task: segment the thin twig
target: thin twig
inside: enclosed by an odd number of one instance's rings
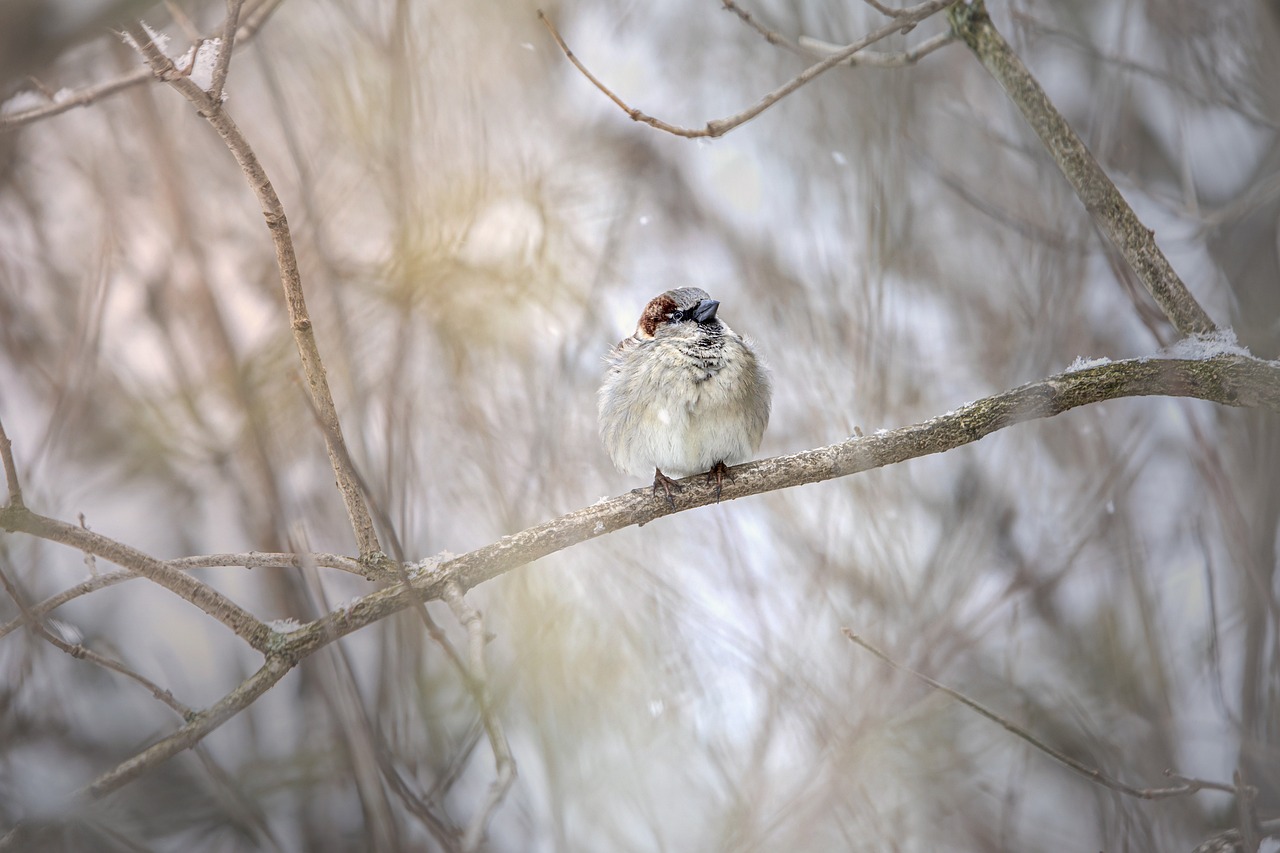
[[[912,49],[899,53],[865,51],[852,56],[842,64],[850,66],[877,68],[895,68],[913,65],[926,56],[958,40],[953,32],[947,31],[928,38]],[[799,36],[798,46],[811,55],[829,55],[843,50],[844,46],[829,43],[806,36]]]
[[[265,651],[270,631],[262,622],[221,593],[196,579],[134,548],[85,528],[40,515],[22,507],[9,506],[0,510],[0,527],[7,530],[24,532],[40,538],[60,543],[86,553],[90,553],[144,576],[187,601],[228,627],[256,650]]]
[[[213,101],[221,103],[223,99],[223,92],[229,68],[239,23],[239,19],[244,0],[227,0],[227,15],[223,26],[222,37],[217,58],[213,72],[209,95]]]
[[[357,560],[346,556],[320,553],[295,554],[281,553],[249,552],[242,554],[222,554],[185,557],[164,561],[167,566],[182,571],[218,567],[269,568],[301,568],[304,562],[320,567],[333,568],[362,576],[366,573]],[[33,605],[31,609],[35,615],[42,616],[73,600],[103,588],[145,576],[124,568],[123,570],[94,575],[80,583],[59,592]],[[26,618],[21,615],[7,623],[0,624],[0,639],[26,623]],[[94,556],[86,552],[87,559]]]
[[[1207,786],[1193,781],[1173,787],[1157,788],[1140,788],[1115,780],[1101,771],[1071,757],[1042,741],[1020,726],[988,709],[974,700],[926,675],[897,662],[881,650],[846,627],[841,630],[849,640],[868,651],[893,668],[905,673],[952,698],[1006,730],[1059,763],[1081,775],[1110,789],[1136,798],[1149,800],[1162,799],[1193,794]]]
[[[888,7],[876,0],[863,0],[870,6],[877,11],[886,16],[891,18],[899,16],[903,10],[893,9]]]
[[[157,699],[173,710],[184,719],[189,719],[193,713],[192,709],[176,699],[168,689],[163,688],[119,661],[96,652],[79,643],[68,642],[51,631],[40,616],[34,613],[21,592],[0,566],[0,583],[22,613],[30,630],[51,645],[74,658],[84,660],[129,678],[144,687]]]
[[[461,624],[466,628],[469,641],[469,669],[480,714],[495,760],[496,777],[484,804],[475,814],[463,837],[463,851],[473,851],[478,849],[489,821],[516,778],[517,770],[503,727],[492,705],[492,695],[489,685],[485,660],[486,637],[481,615],[465,601],[461,587],[454,582],[444,588],[443,597]]]
[[[174,22],[191,44],[197,44],[204,38],[198,30],[194,22],[175,0],[164,0],[164,5]]]
[[[12,443],[4,429],[3,423],[0,421],[0,461],[3,465],[8,491],[8,506],[20,508],[24,506],[20,482],[12,451]]]
[[[93,85],[71,89],[62,89],[58,95],[50,98],[50,103],[29,109],[0,115],[0,133],[67,112],[77,107],[88,106],[101,99],[137,85],[154,80],[155,76],[149,67],[144,66],[130,71],[113,79]],[[240,25],[236,39],[236,47],[241,47],[249,43],[284,0],[263,0],[253,8]]]
[[[1188,777],[1170,770],[1164,770],[1165,777],[1179,784],[1198,790],[1214,790],[1232,794],[1237,793],[1237,787],[1230,784],[1192,777]]]
[[[1214,331],[1216,325],[1191,294],[1154,241],[1154,232],[1145,226],[1007,42],[995,28],[981,0],[954,5],[948,13],[954,33],[965,42],[1000,85],[1032,127],[1097,224],[1120,253],[1177,330],[1184,335]]]
[[[288,673],[296,661],[291,658],[274,654],[267,657],[262,667],[212,707],[194,714],[186,725],[94,780],[84,791],[91,796],[100,797],[128,783],[159,763],[196,744],[224,722],[247,707]]]
[[[732,13],[749,26],[758,32],[768,43],[782,46],[795,53],[802,55],[806,53],[799,44],[785,36],[760,24],[751,13],[741,7],[733,0],[721,0],[724,9]]]
[[[731,12],[762,36],[768,43],[781,46],[794,53],[809,58],[823,58],[844,50],[848,45],[835,44],[802,35],[794,41],[779,33],[764,26],[749,12],[732,0],[720,0],[725,10]],[[912,65],[933,52],[957,40],[954,34],[948,30],[928,39],[909,51],[898,53],[864,51],[850,57],[841,64],[852,67],[895,68]]]
[[[653,117],[631,107],[590,72],[570,49],[548,17],[540,9],[537,14],[567,58],[595,87],[611,100],[633,120],[684,138],[716,138],[755,118],[778,102],[825,72],[845,62],[857,52],[870,45],[911,27],[934,14],[955,4],[958,0],[929,0],[903,10],[891,23],[876,30],[829,57],[820,61],[764,97],[754,105],[732,116],[710,121],[701,129],[684,128]]]
[[[269,179],[251,147],[222,105],[188,78],[177,73],[172,62],[150,39],[141,27],[135,26],[129,29],[133,40],[155,75],[168,83],[187,99],[219,134],[241,167],[259,202],[276,249],[277,263],[291,326],[299,353],[310,396],[324,427],[323,434],[339,490],[346,506],[362,562],[378,564],[383,557],[373,522],[348,453],[301,284],[301,277],[284,209]]]

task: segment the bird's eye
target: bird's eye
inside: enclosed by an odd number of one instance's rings
[[[681,322],[687,319],[685,310],[678,310],[671,313],[669,317],[670,322],[675,323]]]

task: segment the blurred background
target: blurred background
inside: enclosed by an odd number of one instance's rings
[[[264,23],[233,61],[225,105],[260,157],[288,213],[319,342],[355,461],[409,560],[460,552],[641,484],[615,472],[595,436],[595,397],[607,347],[631,332],[645,301],[667,288],[696,283],[722,302],[721,317],[757,342],[774,373],[774,410],[761,456],[792,452],[918,421],[1067,367],[1075,358],[1143,356],[1173,341],[1172,330],[1091,222],[1019,115],[965,47],[953,44],[909,69],[838,68],[722,140],[692,142],[635,125],[570,67],[527,2],[248,2]],[[1186,850],[1237,823],[1232,798],[1218,792],[1156,803],[1127,798],[1066,771],[1001,729],[849,643],[842,626],[1019,723],[1064,752],[1134,786],[1163,786],[1163,770],[1228,782],[1236,768],[1256,787],[1262,816],[1280,813],[1280,419],[1191,400],[1120,400],[1005,430],[971,447],[850,478],[700,509],[576,547],[489,582],[468,596],[484,614],[493,692],[520,774],[488,828],[492,851]],[[210,127],[169,87],[144,83],[64,114],[0,133],[0,407],[33,509],[120,539],[155,556],[305,549],[354,554],[353,539],[303,387],[267,230],[242,174]],[[64,654],[15,624],[17,605],[0,604],[0,831],[22,822],[24,850],[445,850],[483,805],[495,767],[464,682],[410,611],[320,652],[207,740],[98,804],[80,805],[70,794],[182,722],[135,684]],[[991,15],[1145,221],[1203,306],[1259,357],[1280,355],[1280,3],[996,0]],[[808,65],[710,1],[652,4],[552,2],[543,5],[580,58],[634,108],[692,128],[740,110]],[[134,71],[140,61],[110,32],[134,16],[171,35],[170,54],[221,26],[224,4],[21,0],[0,8],[0,95],[9,114]],[[196,708],[213,703],[258,666],[258,656],[201,612],[142,580],[83,596],[51,614],[62,636],[123,660]],[[375,587],[339,571],[225,568],[197,573],[263,619],[309,620]],[[0,567],[32,602],[114,567],[24,535],[0,534]],[[743,7],[779,33],[846,44],[884,22],[866,3],[745,0]],[[943,29],[940,17],[871,49],[900,51]],[[464,634],[445,607],[428,609],[458,644]]]

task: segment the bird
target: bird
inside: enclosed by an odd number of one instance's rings
[[[771,384],[768,371],[750,342],[732,330],[718,315],[719,303],[700,287],[683,287],[666,291],[650,300],[643,310],[634,334],[614,346],[605,358],[609,368],[598,394],[599,434],[607,452],[618,471],[638,476],[654,470],[653,495],[661,488],[674,510],[673,492],[683,491],[674,479],[704,472],[716,483],[716,501],[720,499],[726,467],[748,461],[758,449],[770,418]]]

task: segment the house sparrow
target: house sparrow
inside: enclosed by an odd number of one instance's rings
[[[686,287],[665,292],[648,302],[633,335],[612,348],[607,358],[610,367],[598,395],[599,430],[604,446],[618,470],[638,476],[654,468],[654,495],[661,486],[674,509],[673,491],[682,490],[672,479],[704,472],[717,483],[717,502],[727,466],[744,462],[757,451],[769,419],[771,390],[768,374],[749,343],[716,316],[719,304],[700,288]]]

